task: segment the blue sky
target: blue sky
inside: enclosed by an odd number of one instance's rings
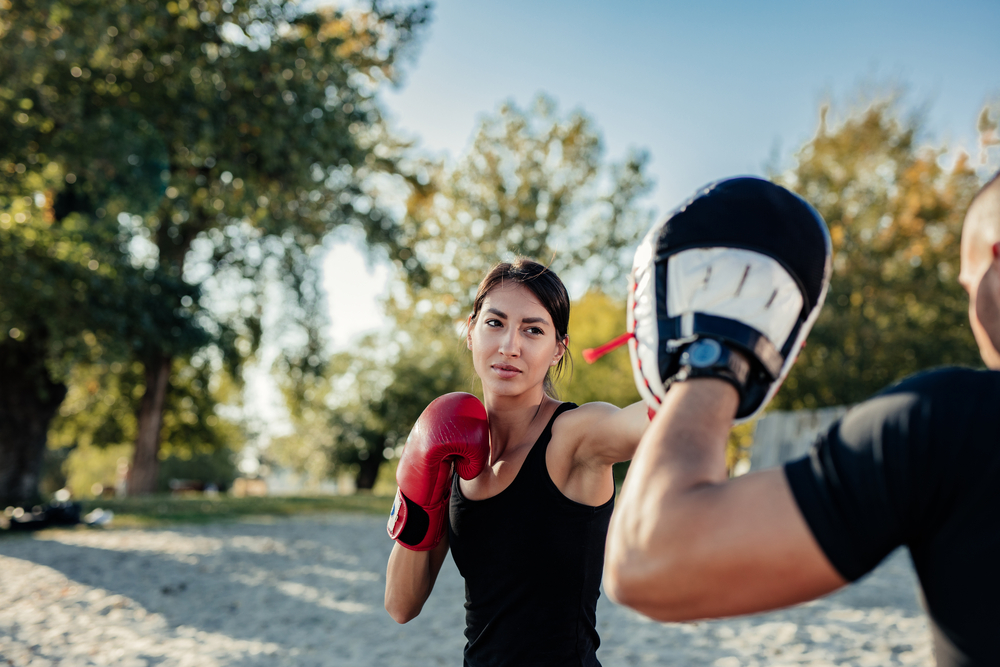
[[[702,184],[732,174],[763,174],[764,165],[776,156],[783,165],[815,133],[820,105],[829,100],[841,113],[857,106],[864,97],[894,89],[902,91],[902,109],[925,112],[928,143],[965,148],[976,157],[976,119],[984,103],[1000,103],[1000,0],[799,2],[737,2],[718,0],[695,2],[472,0],[439,0],[414,61],[407,64],[403,86],[382,94],[394,127],[426,153],[458,159],[470,141],[480,116],[510,98],[523,107],[542,91],[555,99],[561,110],[584,109],[604,134],[608,158],[620,159],[631,146],[651,154],[650,173],[657,183],[649,201],[662,214]],[[334,246],[326,266],[335,344],[342,347],[352,336],[379,323],[375,301],[389,272],[385,267],[368,267],[348,242]],[[357,271],[370,271],[366,289],[358,289]]]

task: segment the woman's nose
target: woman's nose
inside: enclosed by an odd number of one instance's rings
[[[513,329],[509,329],[501,339],[499,351],[502,354],[509,357],[515,357],[519,355],[519,347],[517,335],[517,331]]]

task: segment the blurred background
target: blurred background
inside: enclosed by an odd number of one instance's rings
[[[740,174],[764,175],[798,192],[819,209],[829,226],[836,256],[830,294],[806,349],[769,410],[812,410],[852,404],[905,375],[939,364],[981,365],[967,322],[967,297],[957,282],[960,226],[969,198],[1000,165],[999,5],[991,1],[846,3],[628,2],[331,3],[266,0],[0,0],[0,506],[30,506],[57,493],[77,499],[156,495],[392,493],[394,466],[410,427],[426,404],[445,391],[478,391],[461,332],[477,283],[491,263],[522,254],[551,265],[567,283],[574,302],[570,330],[574,370],[558,383],[562,399],[626,404],[638,399],[624,347],[588,367],[578,353],[624,331],[625,281],[636,244],[650,224],[710,180]],[[748,459],[754,425],[733,432],[730,464]]]

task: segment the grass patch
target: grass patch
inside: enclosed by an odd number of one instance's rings
[[[206,523],[252,517],[281,517],[329,512],[351,512],[387,516],[393,497],[367,494],[359,494],[349,496],[276,496],[239,498],[224,496],[211,497],[197,496],[180,497],[170,496],[153,496],[138,498],[85,500],[81,502],[84,514],[96,508],[114,511],[114,517],[110,527],[145,527],[175,523]]]

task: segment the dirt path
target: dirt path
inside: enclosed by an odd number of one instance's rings
[[[328,516],[152,530],[49,531],[33,536],[11,536],[0,539],[0,664],[27,667],[94,665],[222,667],[252,665],[393,667],[461,664],[464,588],[453,562],[446,562],[434,592],[419,618],[404,626],[396,625],[383,610],[384,570],[391,544],[384,532],[383,518],[332,514]],[[597,620],[603,643],[598,655],[605,667],[624,665],[679,665],[723,667],[805,665],[932,665],[928,626],[915,592],[915,580],[907,555],[898,552],[866,580],[823,600],[789,610],[728,621],[662,625],[600,598]]]

